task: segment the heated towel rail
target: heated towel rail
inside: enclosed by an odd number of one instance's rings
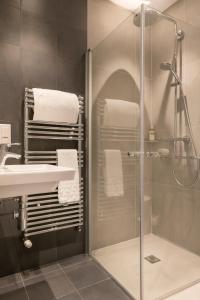
[[[127,154],[130,149],[137,152],[139,144],[139,135],[140,133],[138,128],[108,127],[104,125],[104,109],[105,103],[104,99],[98,99],[96,109],[96,138],[97,146],[96,144],[97,152],[97,182],[96,193],[95,197],[96,201],[97,216],[98,222],[109,222],[113,223],[114,218],[122,218],[126,217],[130,215],[130,211],[136,211],[135,208],[136,206],[133,199],[135,194],[135,187],[134,183],[136,179],[137,166],[138,160],[130,158]],[[123,168],[124,196],[118,197],[110,197],[108,200],[105,194],[105,184],[104,163],[105,165],[104,156],[104,149],[116,149],[121,151],[121,153]]]
[[[24,114],[24,160],[25,164],[57,164],[56,149],[46,151],[46,147],[49,143],[50,140],[59,140],[64,142],[77,141],[80,182],[80,200],[81,201],[65,205],[60,204],[58,200],[58,191],[47,193],[29,195],[22,197],[21,206],[21,229],[24,235],[24,242],[25,246],[31,246],[31,242],[27,243],[27,240],[32,236],[57,230],[69,228],[78,228],[80,231],[83,224],[83,203],[84,199],[83,180],[84,152],[83,148],[84,132],[83,116],[84,112],[84,98],[79,95],[79,116],[77,124],[41,121],[34,121],[32,117],[34,106],[33,90],[25,87]],[[38,144],[33,148],[31,145],[31,141],[35,139],[40,140],[49,140],[48,143],[38,143],[42,146],[40,148]]]

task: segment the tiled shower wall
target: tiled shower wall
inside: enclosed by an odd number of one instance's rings
[[[75,0],[71,1],[61,0],[1,0],[0,19],[0,122],[10,122],[12,125],[12,142],[21,142],[23,145],[23,101],[24,87],[36,87],[61,90],[84,95],[84,57],[87,47],[87,0]],[[84,232],[80,233],[72,229],[46,234],[32,238],[33,248],[28,250],[24,248],[21,238],[21,234],[17,227],[17,223],[13,216],[14,209],[17,209],[17,204],[13,199],[0,201],[0,276],[16,272],[20,270],[33,267],[72,255],[83,252],[84,250]],[[22,148],[11,150],[22,152]]]
[[[200,222],[200,181],[193,188],[183,188],[178,186],[173,179],[172,170],[172,161],[168,160],[154,160],[153,164],[152,173],[153,227],[153,233],[171,241],[195,253],[200,254],[199,230]],[[199,136],[200,128],[200,108],[199,103],[200,83],[200,0],[180,0],[165,12],[177,18],[178,23],[185,33],[185,37],[183,41],[183,80],[185,93],[188,99],[188,104],[191,117],[192,126],[199,154],[200,148],[200,140]],[[174,90],[170,85],[172,78],[170,78],[169,73],[161,71],[158,65],[164,61],[171,61],[173,52],[174,34],[173,27],[169,22],[159,19],[152,26],[152,106],[152,116],[158,138],[164,139],[173,135]],[[171,144],[167,143],[159,143],[154,146],[154,150],[165,147],[171,149]],[[183,171],[179,175],[185,175],[191,178],[193,174],[189,174],[187,167],[183,167]]]

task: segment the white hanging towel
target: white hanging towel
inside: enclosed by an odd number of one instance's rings
[[[37,88],[33,88],[34,100],[34,111],[33,120],[42,121],[62,122],[71,123],[77,123],[78,119],[79,111],[79,101],[77,95],[70,93],[55,90],[41,89]]]
[[[105,155],[104,164],[104,174],[105,178],[104,183],[104,187],[105,193],[107,197],[119,197],[124,195],[123,175],[121,151],[119,150],[104,150],[104,157]]]
[[[66,204],[80,201],[80,196],[79,179],[78,158],[77,154],[77,150],[73,149],[58,149],[57,152],[58,166],[62,166],[71,168],[75,169],[75,175],[73,180],[61,181],[59,182],[58,189],[58,195],[59,203],[64,204]]]
[[[131,102],[122,100],[114,99],[105,99],[104,114],[104,126],[111,127],[131,128],[135,129],[137,127],[139,119],[139,114],[140,110],[139,109],[139,105],[136,103]]]

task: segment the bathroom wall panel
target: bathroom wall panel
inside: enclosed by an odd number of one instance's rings
[[[6,6],[4,5],[8,6],[6,5],[11,6],[18,8],[20,8],[20,2],[22,1],[18,0],[1,0],[1,6]]]
[[[199,255],[200,253],[200,243],[198,238],[200,209],[199,205],[200,191],[200,186],[199,181],[190,188],[186,188],[178,186],[173,176],[172,172],[175,162],[170,159],[155,160],[152,167],[153,171],[152,180],[153,226],[153,232],[170,241]],[[191,122],[198,153],[200,150],[200,140],[199,136],[200,122],[200,117],[198,97],[200,91],[199,87],[200,79],[199,73],[200,51],[200,14],[198,9],[200,4],[198,0],[181,0],[168,9],[167,13],[177,18],[179,26],[185,33],[185,37],[182,43],[183,47],[183,81],[184,91],[187,96],[189,111],[191,115]],[[167,139],[173,135],[174,105],[175,96],[174,91],[170,86],[172,79],[168,72],[163,72],[160,68],[160,63],[164,61],[171,61],[173,53],[173,43],[174,35],[172,26],[166,21],[160,19],[152,25],[152,51],[153,57],[152,96],[153,118],[155,125],[158,138],[163,139]],[[182,163],[176,170],[176,174],[189,183],[195,174],[195,165],[191,163],[191,167],[182,161]],[[154,145],[154,150],[161,148],[168,148],[173,154],[173,144],[168,142],[163,142]]]
[[[0,13],[0,40],[1,42],[10,43],[14,45],[19,45],[20,43],[20,12],[19,8],[12,6],[4,4],[1,8]]]
[[[167,13],[172,16],[180,20],[185,20],[186,16],[186,2],[187,0],[178,0],[175,4],[168,8],[166,12]],[[194,0],[188,0],[188,3],[190,2],[190,6],[193,6]]]
[[[57,30],[56,21],[46,21],[32,13],[24,11],[22,11],[21,20],[21,47],[24,49],[29,49],[30,53],[33,50],[37,50],[48,56],[53,55],[57,55],[57,42],[58,34]]]
[[[185,0],[185,14],[186,22],[195,26],[196,27],[200,28],[200,2],[197,0]]]
[[[66,232],[65,230],[57,232],[56,236],[57,254],[58,259],[63,259],[72,255],[77,255],[81,253],[79,252],[84,252],[84,248],[85,246],[83,242],[84,238],[84,234],[85,234],[84,230],[80,232],[76,229],[73,228],[68,230],[68,243],[66,243]]]
[[[22,69],[22,76],[23,86],[36,86],[40,88],[45,88],[56,89],[57,87],[57,71],[58,67],[57,60],[58,60],[56,56],[52,55],[47,55],[38,50],[35,49],[30,52],[30,50],[28,49],[21,49],[23,60],[21,65]]]
[[[12,126],[12,141],[14,142],[18,142],[22,140],[22,101],[17,101],[22,98],[21,97],[21,92],[19,88],[13,86],[9,83],[0,82],[0,89],[1,93],[0,98],[1,98],[0,103],[0,120],[2,123],[5,122],[10,122]],[[15,147],[14,151],[21,153],[21,149],[19,147]]]
[[[87,0],[64,1],[58,0],[7,0],[1,1],[0,22],[0,121],[12,123],[12,142],[23,142],[23,108],[24,86],[64,90],[84,95],[84,55],[86,51],[87,37],[87,19]],[[13,200],[0,201],[0,276],[17,272],[29,268],[36,268],[43,264],[84,252],[84,229],[81,233],[72,229],[55,232],[33,237],[33,249],[25,249],[22,242],[21,234],[13,217],[13,211],[17,209],[17,203]],[[76,147],[78,143],[64,143],[55,141],[51,142],[33,141],[31,146],[36,150],[39,146],[45,149],[55,150],[55,148]],[[22,149],[12,149],[16,152],[22,152]]]
[[[58,6],[59,0],[53,0],[30,0],[21,0],[22,4],[22,7],[23,11],[29,12],[36,16],[40,17],[42,20],[47,21],[57,20],[58,15],[59,11],[59,4]]]
[[[130,14],[130,12],[114,4],[110,1],[106,0],[88,0],[88,48],[94,49],[92,48],[94,48],[107,37],[110,33],[116,29],[118,25],[126,19]]]
[[[170,185],[153,183],[153,232],[166,239],[170,241],[199,255],[200,253],[200,243],[198,238],[200,222],[199,219],[200,210],[199,195],[200,195],[198,190],[190,189],[183,189],[179,187]],[[162,194],[162,197],[159,195]]]
[[[75,88],[78,94],[82,94],[82,92],[84,88],[85,83],[84,79],[85,67],[85,62],[82,60],[78,61],[80,62],[69,63],[66,65],[67,58],[59,58],[58,60],[57,81],[57,85],[59,90],[62,90],[72,92],[73,92]]]
[[[18,89],[20,88],[21,73],[20,64],[20,54],[21,56],[20,47],[18,46],[6,43],[0,43],[0,82],[9,83],[13,88]]]
[[[85,20],[87,17],[87,12],[85,9],[85,1],[79,0],[74,1],[73,5],[71,5],[71,1],[61,0],[57,1],[59,5],[59,17],[60,21],[61,21],[67,25],[67,27],[71,27],[82,30],[85,26]],[[77,16],[74,18],[75,14]]]

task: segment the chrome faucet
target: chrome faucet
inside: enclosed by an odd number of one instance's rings
[[[11,144],[1,144],[0,147],[0,166],[3,167],[4,167],[6,162],[8,158],[12,158],[19,159],[21,158],[21,155],[19,154],[13,153],[8,151],[8,149],[12,147],[13,146],[19,146],[22,144],[18,143],[13,143]]]

